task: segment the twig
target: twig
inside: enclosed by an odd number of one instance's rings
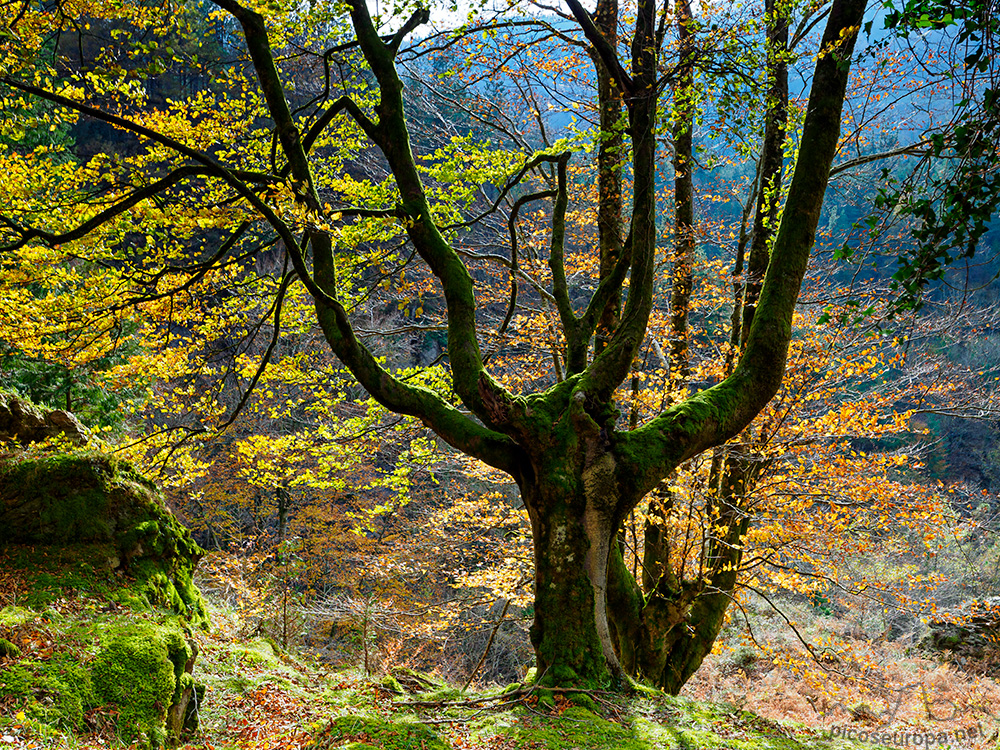
[[[479,660],[471,672],[467,681],[462,688],[463,693],[468,689],[475,676],[483,664],[493,643],[497,633],[511,604],[511,600],[507,599],[504,605],[501,613],[490,635],[487,643]]]

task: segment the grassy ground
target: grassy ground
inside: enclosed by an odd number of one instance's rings
[[[370,677],[358,669],[330,669],[279,648],[273,641],[248,635],[236,612],[210,602],[211,628],[189,632],[200,650],[194,676],[205,688],[199,709],[200,732],[186,739],[185,750],[279,750],[286,747],[319,750],[505,750],[509,749],[734,750],[828,750],[850,747],[862,731],[878,744],[900,747],[962,747],[993,750],[997,746],[992,711],[1000,712],[1000,692],[991,680],[977,680],[883,644],[831,649],[826,667],[793,658],[794,650],[781,646],[730,650],[714,657],[690,684],[687,697],[675,698],[643,689],[628,697],[595,691],[551,693],[520,686],[464,692],[432,676],[401,669]],[[169,613],[135,607],[130,599],[87,584],[85,576],[44,596],[37,591],[38,576],[0,568],[0,637],[16,647],[16,653],[0,657],[0,749],[143,747],[144,738],[130,740],[118,707],[87,693],[80,685],[103,635],[127,621],[168,622]],[[15,670],[36,679],[30,691],[12,691],[8,684]]]

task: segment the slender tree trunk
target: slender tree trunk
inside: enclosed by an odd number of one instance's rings
[[[696,245],[694,207],[693,162],[693,134],[695,111],[694,62],[695,44],[690,3],[685,0],[679,0],[676,5],[676,21],[679,45],[679,74],[674,90],[674,187],[675,209],[673,265],[673,284],[671,296],[671,357],[670,366],[672,377],[678,380],[686,379],[690,372],[688,319],[693,283],[692,279]]]
[[[598,208],[599,278],[604,279],[611,275],[623,252],[622,229],[623,196],[622,167],[624,156],[624,132],[622,95],[607,67],[598,54],[593,54],[597,75],[600,127],[601,137],[598,152]],[[594,349],[595,356],[601,353],[618,325],[621,308],[621,292],[611,298],[603,311],[597,328]],[[595,24],[611,46],[617,47],[618,0],[599,0],[594,16]]]
[[[280,484],[275,487],[275,496],[277,507],[277,542],[280,543],[284,540],[286,532],[288,513],[291,501],[291,495],[288,489]]]
[[[787,10],[776,0],[765,0],[765,12],[767,17],[768,103],[765,119],[765,130],[761,150],[758,199],[754,220],[751,244],[747,265],[747,281],[743,297],[743,319],[741,329],[741,343],[745,344],[753,320],[770,256],[770,248],[776,231],[780,208],[784,157],[784,142],[786,134],[788,113],[788,23]]]

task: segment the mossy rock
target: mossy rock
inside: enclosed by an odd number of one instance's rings
[[[187,703],[184,696],[193,692],[194,684],[189,671],[195,654],[180,628],[135,622],[112,634],[91,664],[91,677],[94,691],[99,698],[119,707],[118,730],[126,741],[143,740],[151,747],[163,747],[168,735],[168,716],[172,707]],[[183,724],[185,713],[182,706],[179,726],[173,728],[175,736]]]
[[[10,393],[0,392],[0,442],[16,442],[25,446],[31,443],[62,437],[74,444],[81,445],[86,444],[90,438],[87,432],[74,415],[62,410],[50,410],[39,407],[19,396]]]
[[[929,631],[920,643],[926,651],[940,652],[975,660],[981,666],[985,663],[991,666],[994,673],[1000,663],[1000,597],[989,597],[982,599],[970,600],[953,609],[943,613],[929,623]]]
[[[91,450],[29,458],[13,453],[0,460],[0,546],[7,545],[7,554],[18,556],[15,546],[22,545],[35,555],[43,546],[53,550],[77,549],[77,560],[73,567],[77,585],[61,583],[61,587],[86,588],[86,580],[117,571],[129,575],[136,583],[128,587],[151,603],[170,608],[194,624],[208,624],[203,601],[192,581],[193,570],[203,553],[186,530],[168,510],[157,487],[127,463],[109,455]],[[56,575],[67,573],[64,567]]]
[[[345,747],[359,750],[370,747],[376,747],[385,750],[448,750],[448,745],[432,730],[424,725],[407,722],[389,722],[371,718],[342,716],[336,718],[307,746],[308,750],[340,750]]]

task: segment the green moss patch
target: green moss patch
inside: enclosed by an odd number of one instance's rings
[[[615,748],[622,750],[637,750],[649,748],[649,744],[637,738],[630,728],[603,719],[583,708],[576,707],[565,710],[560,716],[544,717],[525,716],[505,733],[513,740],[513,748],[531,748],[540,747],[556,749]]]
[[[88,670],[75,659],[65,655],[60,655],[48,660],[19,663],[0,668],[0,695],[45,727],[64,730],[79,730],[84,728],[84,713],[98,705]]]
[[[0,533],[0,542],[34,543],[95,542],[112,541],[116,535],[133,532],[145,521],[158,518],[166,512],[158,501],[158,492],[154,484],[143,477],[128,464],[109,455],[93,451],[82,451],[73,453],[10,459],[4,462],[0,469],[4,489],[0,495],[4,503],[4,512],[9,524]]]
[[[67,736],[87,734],[102,724],[125,740],[152,747],[162,746],[167,735],[166,721],[168,709],[176,703],[185,689],[194,687],[191,675],[185,671],[194,654],[185,630],[176,617],[154,621],[142,619],[127,610],[111,613],[93,608],[86,599],[60,603],[65,611],[53,619],[41,613],[19,616],[29,611],[11,607],[0,609],[0,626],[0,635],[17,648],[18,654],[0,659],[0,692],[5,710],[23,711],[38,736]]]
[[[97,655],[92,664],[92,680],[96,694],[105,701],[117,705],[120,711],[119,730],[124,738],[129,740],[145,738],[151,746],[160,747],[166,739],[166,721],[168,707],[179,698],[185,684],[185,664],[193,655],[182,633],[176,629],[144,623],[135,623],[127,626],[113,635]]]
[[[331,722],[315,739],[308,747],[312,750],[339,750],[345,747],[355,749],[375,747],[385,750],[449,750],[449,746],[431,729],[421,724],[404,722],[392,722],[362,717],[338,717]]]

